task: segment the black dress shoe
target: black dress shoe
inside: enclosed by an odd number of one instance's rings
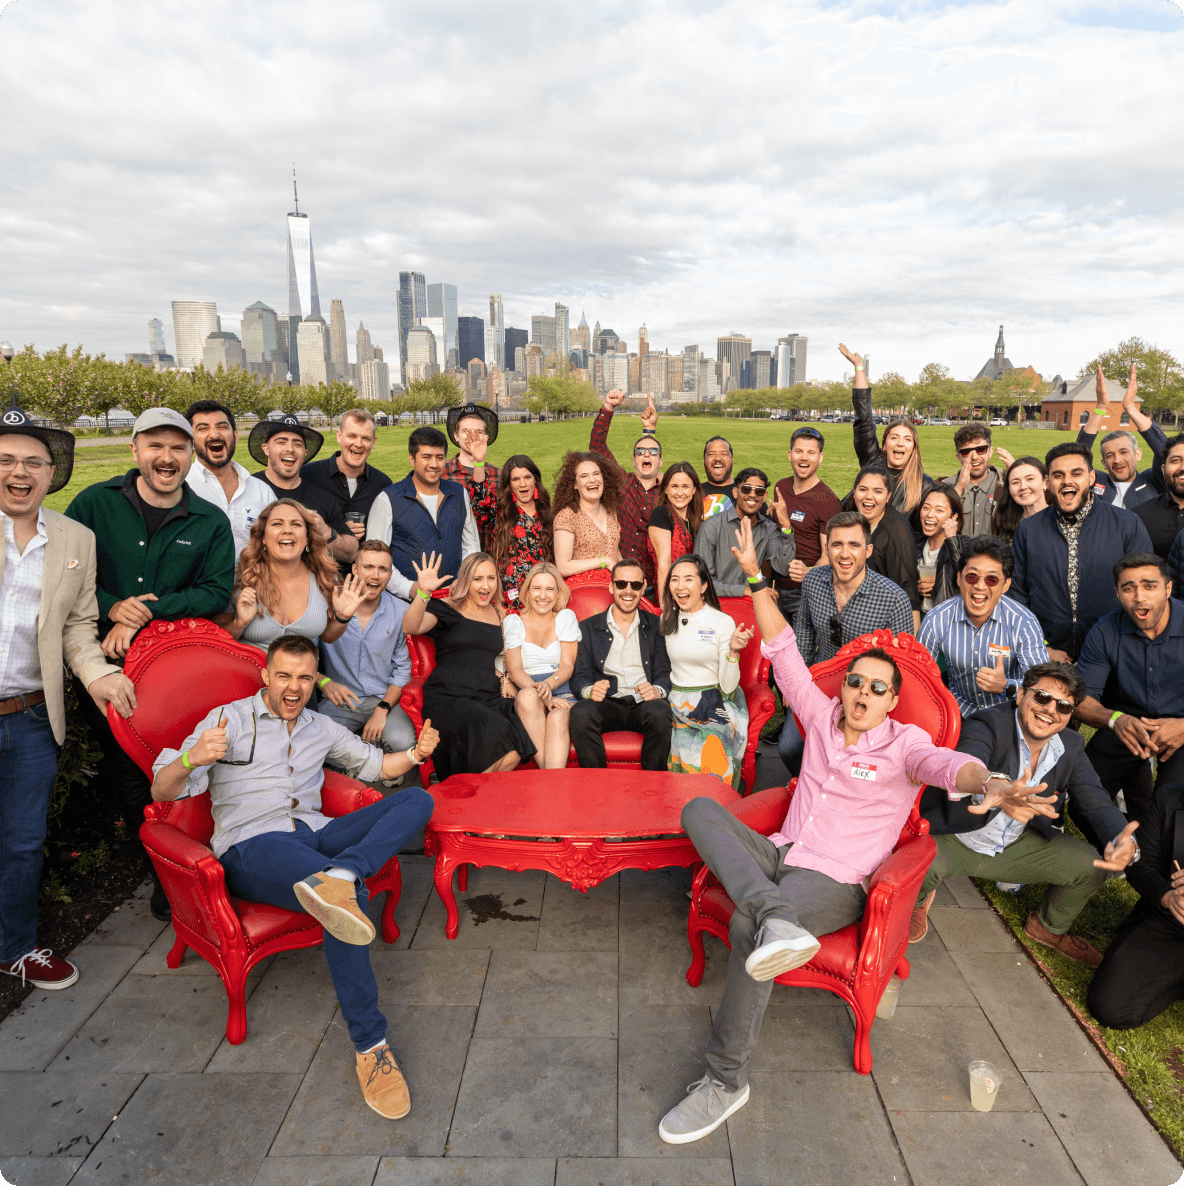
[[[160,883],[156,881],[150,902],[150,912],[155,919],[162,922],[171,922],[171,908],[165,892]]]

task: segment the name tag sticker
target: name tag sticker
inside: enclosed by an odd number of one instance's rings
[[[1094,490],[1095,494],[1100,496],[1104,494],[1105,490],[1105,486],[1101,484],[1095,484]]]
[[[875,764],[857,761],[853,761],[851,769],[851,777],[867,781],[876,781],[877,777],[877,768]]]
[[[708,642],[716,640],[716,633],[713,629],[707,628],[703,628],[698,630],[698,636],[701,641]]]
[[[791,522],[800,522],[804,521],[805,517],[804,511],[796,510],[790,514]]]
[[[1001,657],[1009,662],[1011,650],[1009,645],[995,643],[989,645],[989,655],[992,660]]]

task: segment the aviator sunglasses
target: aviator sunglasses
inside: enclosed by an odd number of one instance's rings
[[[882,697],[890,691],[889,685],[882,680],[874,679],[869,680],[865,675],[858,673],[847,673],[845,681],[847,686],[856,689],[862,689],[867,683],[871,693],[878,697]]]
[[[1055,708],[1059,715],[1069,716],[1074,710],[1075,706],[1072,702],[1056,697],[1044,689],[1034,689],[1033,694],[1034,701],[1043,708],[1055,702]]]

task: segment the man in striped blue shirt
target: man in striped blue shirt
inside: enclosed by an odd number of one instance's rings
[[[939,603],[923,620],[918,639],[936,661],[944,654],[950,689],[964,716],[1005,702],[1015,696],[1029,667],[1049,661],[1040,623],[1030,610],[1003,595],[1009,590],[1014,566],[1011,549],[997,537],[985,536],[973,540],[961,553],[958,566],[958,584],[961,596]]]

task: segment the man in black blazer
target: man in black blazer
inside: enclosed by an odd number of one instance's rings
[[[1138,823],[1128,823],[1102,787],[1076,732],[1065,731],[1075,708],[1085,696],[1085,682],[1073,665],[1050,661],[1027,669],[1014,709],[1009,703],[978,711],[964,721],[957,750],[977,757],[992,773],[988,779],[1018,780],[1032,787],[1026,799],[1018,797],[985,815],[970,812],[968,799],[950,800],[945,789],[926,788],[920,807],[937,842],[937,853],[922,886],[910,929],[910,943],[922,939],[927,931],[927,914],[938,885],[948,876],[969,875],[1002,882],[1045,883],[1049,887],[1041,904],[1025,921],[1026,935],[1072,959],[1096,968],[1103,958],[1091,944],[1069,932],[1074,920],[1111,873],[1121,871],[1140,857],[1133,835]],[[1110,837],[1100,861],[1093,846],[1064,832],[1057,823],[1066,805],[1100,837]]]
[[[667,697],[671,686],[671,671],[664,638],[660,634],[658,616],[639,608],[646,579],[640,563],[631,557],[618,561],[611,572],[613,603],[607,610],[580,622],[582,636],[569,686],[578,700],[570,712],[570,733],[581,767],[607,767],[604,732],[624,730],[643,733],[641,764],[645,770],[666,770],[671,741],[672,715]]]

